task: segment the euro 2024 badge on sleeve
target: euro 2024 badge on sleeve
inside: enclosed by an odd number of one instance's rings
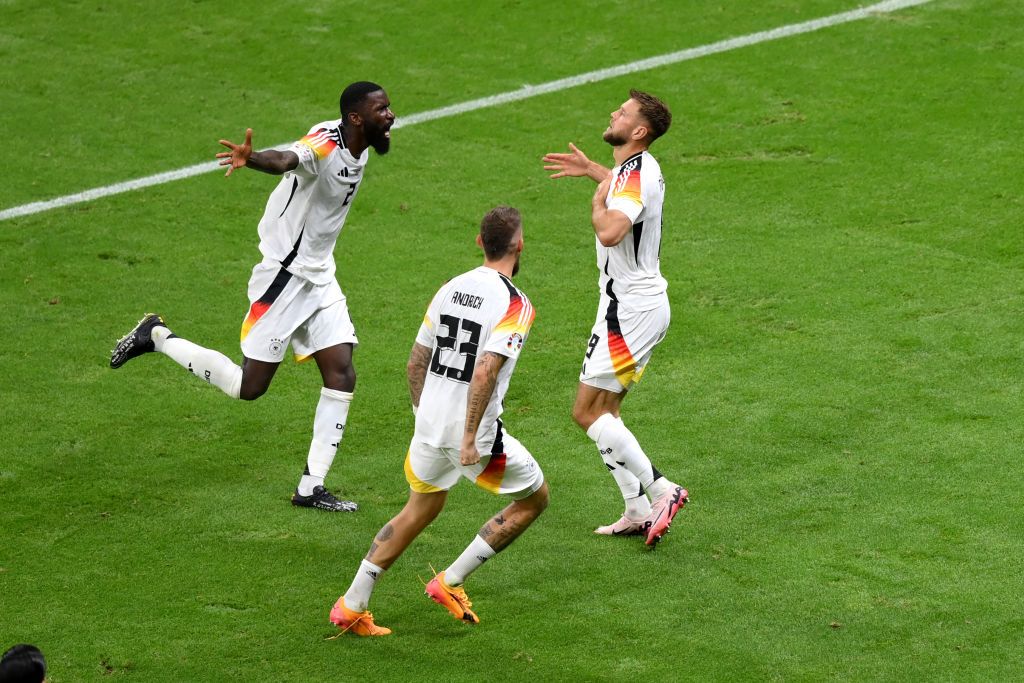
[[[523,337],[517,331],[509,336],[507,343],[508,350],[514,353],[518,353],[521,349],[523,344]]]

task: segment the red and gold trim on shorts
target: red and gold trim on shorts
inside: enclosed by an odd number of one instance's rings
[[[285,286],[292,276],[285,268],[281,268],[268,288],[258,300],[252,303],[241,328],[240,340],[244,341],[256,323],[263,317],[283,291]]]
[[[507,464],[507,457],[503,441],[503,422],[497,418],[495,437],[491,448],[490,459],[484,469],[476,478],[474,483],[481,488],[495,494],[498,494],[505,475]]]
[[[498,494],[505,474],[507,462],[507,453],[497,453],[491,455],[489,462],[475,480],[475,484],[481,488],[495,494]]]
[[[638,380],[643,369],[637,370],[636,362],[622,334],[617,314],[617,301],[612,299],[609,303],[606,315],[607,331],[608,329],[607,339],[609,354],[616,377],[623,387],[628,388],[634,381]]]

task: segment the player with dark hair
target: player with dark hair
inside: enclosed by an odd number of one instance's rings
[[[688,491],[665,478],[654,466],[620,416],[621,403],[632,386],[639,381],[656,345],[665,337],[671,317],[666,282],[660,272],[660,256],[664,183],[659,164],[647,148],[670,128],[672,115],[662,100],[642,91],[630,90],[630,98],[613,112],[602,139],[613,147],[614,169],[595,163],[570,142],[570,153],[548,153],[543,159],[553,178],[586,176],[599,183],[591,204],[591,222],[596,238],[600,298],[598,312],[586,352],[573,411],[574,419],[593,441],[625,498],[625,514],[612,524],[595,529],[599,535],[645,535],[647,545],[655,545],[668,530],[676,513],[688,502]]]
[[[445,504],[448,490],[463,476],[489,492],[509,496],[513,501],[485,524],[460,556],[426,585],[426,594],[457,618],[471,625],[480,622],[462,585],[474,570],[514,541],[545,510],[550,496],[540,468],[530,453],[506,431],[501,417],[503,397],[534,318],[534,309],[524,293],[513,285],[511,279],[518,271],[523,242],[520,213],[512,207],[497,207],[484,217],[476,243],[484,250],[484,264],[445,283],[430,303],[406,366],[415,419],[415,431],[405,462],[405,474],[411,490],[405,508],[378,531],[347,592],[339,598],[330,613],[330,620],[344,631],[363,636],[383,636],[392,632],[375,624],[367,606],[377,581],[419,534],[436,518]]]
[[[323,484],[343,435],[356,381],[352,357],[357,338],[344,295],[335,276],[334,247],[365,172],[371,146],[379,155],[389,152],[390,130],[395,120],[387,94],[378,84],[363,81],[349,84],[340,95],[341,118],[314,125],[307,135],[286,149],[252,150],[252,129],[247,129],[244,144],[220,141],[229,150],[216,154],[229,177],[235,169],[244,167],[283,177],[271,194],[258,230],[263,261],[255,266],[247,288],[251,306],[241,325],[242,366],[220,353],[173,335],[159,315],[149,313],[114,347],[110,363],[115,369],[137,356],[154,350],[168,356],[187,370],[236,399],[255,400],[266,392],[290,343],[297,361],[315,359],[323,379],[306,467],[291,501],[294,505],[332,511],[355,511],[357,504],[337,499]]]
[[[42,652],[35,646],[27,644],[19,644],[8,649],[0,658],[0,683],[41,683],[45,680],[47,668],[45,658]]]

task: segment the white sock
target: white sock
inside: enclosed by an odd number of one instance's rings
[[[351,392],[330,389],[325,387],[321,389],[321,394],[316,410],[313,429],[313,434],[307,458],[307,465],[298,487],[298,495],[307,496],[312,494],[315,487],[322,484],[332,464],[343,436],[346,422],[353,396]]]
[[[624,516],[633,521],[641,521],[647,518],[651,512],[651,504],[646,494],[633,498],[629,498],[625,500],[625,507]]]
[[[588,436],[595,442],[602,453],[602,457],[612,457],[616,463],[623,463],[624,467],[638,480],[645,490],[649,490],[654,480],[653,467],[634,436],[619,418],[614,417],[609,413],[605,413],[594,422],[587,431]]]
[[[638,478],[625,468],[625,462],[619,459],[613,448],[603,448],[598,444],[599,452],[606,466],[619,488],[625,503],[625,516],[630,519],[636,521],[646,518],[650,512],[650,504]],[[593,423],[586,433],[596,442],[598,436],[606,423],[601,421],[605,417],[613,417],[607,413]]]
[[[348,590],[344,595],[344,603],[347,608],[356,612],[362,612],[367,609],[368,603],[376,583],[385,570],[366,560],[363,560]]]
[[[468,576],[485,562],[497,553],[484,539],[477,535],[458,558],[444,571],[446,583],[450,586],[458,586],[463,584]]]
[[[198,377],[219,388],[225,393],[233,398],[239,398],[242,376],[242,368],[219,352],[205,348],[182,338],[170,335],[168,328],[161,326],[155,326],[151,335],[156,350],[166,355]]]
[[[670,491],[675,485],[663,476],[657,479],[656,479],[649,489],[650,495],[652,500],[655,500],[661,497]]]

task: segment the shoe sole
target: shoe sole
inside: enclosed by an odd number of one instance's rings
[[[321,505],[314,502],[308,502],[297,500],[294,494],[290,500],[291,504],[296,507],[321,510],[329,512],[355,512],[359,509],[358,504],[353,501],[339,501],[343,505],[339,507]]]
[[[648,534],[646,541],[646,545],[653,547],[662,540],[663,536],[669,532],[671,524],[679,510],[683,509],[689,501],[688,497],[688,493],[686,489],[681,489],[681,494],[678,501],[672,504],[666,509],[667,513],[654,522]]]
[[[647,535],[647,530],[645,530],[643,525],[638,525],[631,529],[623,531],[616,531],[606,527],[600,527],[594,530],[594,534],[599,535],[619,537],[620,536],[630,536]],[[609,529],[606,531],[602,531],[602,529]]]

